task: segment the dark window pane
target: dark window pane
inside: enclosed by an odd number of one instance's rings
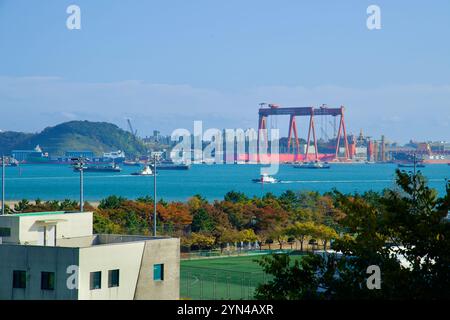
[[[153,278],[155,281],[159,281],[164,280],[164,265],[162,264],[155,264],[154,267],[153,274]]]
[[[119,285],[119,270],[117,269],[115,270],[110,270],[108,276],[108,286],[111,287],[118,287]]]
[[[1,228],[0,229],[0,237],[10,237],[11,235],[11,229],[9,228],[3,227]]]
[[[22,289],[26,288],[26,271],[16,270],[14,270],[13,273],[13,288],[17,288]]]
[[[98,272],[91,272],[90,275],[90,290],[99,289],[101,289],[101,271],[96,271]]]
[[[41,275],[41,289],[44,290],[54,290],[55,288],[55,273],[53,272],[42,272]]]

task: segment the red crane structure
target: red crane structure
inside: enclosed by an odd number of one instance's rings
[[[300,147],[298,135],[298,131],[296,121],[296,116],[309,116],[309,126],[306,145],[305,160],[308,160],[309,149],[311,134],[312,133],[314,145],[315,160],[319,160],[316,132],[315,127],[314,116],[331,116],[335,117],[340,116],[339,129],[337,133],[335,153],[334,159],[337,160],[338,158],[340,142],[342,134],[343,134],[345,148],[345,160],[348,160],[350,156],[346,128],[344,118],[344,107],[336,108],[329,108],[325,106],[322,106],[318,108],[310,107],[283,107],[273,104],[264,104],[260,104],[258,127],[258,146],[259,144],[261,130],[267,129],[267,119],[269,116],[286,115],[290,116],[288,139],[288,152],[291,152],[291,145],[292,133],[294,133],[296,152],[295,154],[295,148],[293,148],[294,154],[294,160],[297,160],[298,155],[300,152]],[[266,136],[264,141],[268,141]]]

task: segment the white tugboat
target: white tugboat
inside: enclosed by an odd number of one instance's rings
[[[253,179],[252,181],[256,183],[275,183],[279,182],[278,180],[272,177],[266,173],[263,173],[259,179]]]
[[[141,171],[133,173],[130,174],[132,175],[145,176],[149,176],[153,175],[153,172],[149,165],[146,165]]]

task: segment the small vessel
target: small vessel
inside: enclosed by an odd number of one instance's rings
[[[153,175],[153,172],[149,165],[146,165],[141,171],[137,172],[131,173],[131,175],[142,176],[149,176]]]
[[[415,166],[414,163],[399,163],[398,166],[400,168],[414,168],[414,166],[417,168],[423,168],[426,166],[422,163],[417,163]]]
[[[157,171],[160,170],[186,170],[190,169],[190,165],[182,163],[174,163],[173,161],[167,160],[166,161],[162,161],[159,163],[157,163],[157,168],[156,166]]]
[[[137,161],[131,161],[125,160],[123,163],[124,166],[140,166],[140,163]]]
[[[116,151],[108,152],[103,153],[103,158],[110,159],[110,160],[118,162],[123,161],[125,160],[126,156],[124,152],[120,150]]]
[[[3,158],[5,159],[5,167],[16,167],[20,164],[19,163],[16,159],[7,157]],[[2,164],[2,159],[0,156],[0,167]]]
[[[293,166],[294,168],[309,169],[329,169],[330,167],[330,165],[326,162],[323,163],[318,161],[312,161],[310,162],[303,162],[305,163],[296,164]]]
[[[83,171],[86,172],[119,172],[122,170],[121,169],[118,165],[114,164],[110,165],[90,165],[83,168]],[[75,171],[79,171],[80,169],[79,167],[75,167],[74,170]]]
[[[252,181],[256,183],[275,183],[279,182],[278,180],[272,177],[266,173],[263,173],[259,179],[253,179]]]

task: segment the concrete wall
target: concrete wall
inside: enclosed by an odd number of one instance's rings
[[[37,244],[39,237],[39,223],[36,221],[49,220],[60,220],[56,226],[56,239],[75,237],[89,236],[92,235],[93,225],[93,221],[92,212],[85,212],[81,213],[68,213],[45,215],[40,215],[20,216],[20,243]]]
[[[180,284],[180,241],[176,238],[170,238],[150,241],[146,241],[135,294],[134,298],[137,300],[156,300],[160,299],[171,300],[179,300]],[[164,281],[153,281],[153,268],[154,264],[164,264]]]
[[[79,237],[69,238],[65,238],[57,239],[56,241],[56,245],[58,246],[65,247],[80,248],[89,247],[98,244],[98,237],[97,235],[94,235],[90,236]]]
[[[19,219],[9,215],[2,215],[4,216],[0,216],[0,227],[5,228],[10,228],[10,232],[11,236],[9,237],[2,237],[2,243],[19,243]]]
[[[84,300],[133,300],[142,257],[144,249],[144,242],[131,242],[125,243],[106,245],[101,245],[80,249],[79,290],[79,299]],[[90,290],[90,272],[102,271],[101,289]],[[119,287],[108,288],[108,270],[119,269]]]
[[[4,244],[0,246],[0,300],[22,299],[45,300],[56,300],[60,299],[69,300],[76,300],[78,297],[78,290],[69,290],[66,283],[69,275],[65,272],[70,265],[78,265],[79,249],[73,248],[61,248],[37,246],[9,245]],[[25,289],[13,289],[13,270],[22,270],[27,271],[27,284]],[[41,272],[55,272],[55,290],[50,291],[46,290],[41,290]]]
[[[97,235],[68,239],[60,239],[58,247],[4,244],[0,245],[0,299],[53,299],[111,300],[118,299],[122,300],[141,299],[179,299],[180,263],[180,246],[179,239],[173,238],[153,238],[133,236]],[[28,279],[26,289],[12,289],[13,270],[26,270]],[[41,272],[55,272],[56,280],[55,290],[51,291],[41,290]],[[67,271],[68,266],[79,266],[78,283],[78,290],[70,290],[67,286],[67,280],[70,275]],[[101,289],[90,290],[90,272],[102,271]],[[108,271],[119,269],[119,287],[108,288]],[[155,264],[164,264],[164,280],[160,281],[153,280],[153,268]],[[79,248],[71,247],[81,245],[87,246]]]

